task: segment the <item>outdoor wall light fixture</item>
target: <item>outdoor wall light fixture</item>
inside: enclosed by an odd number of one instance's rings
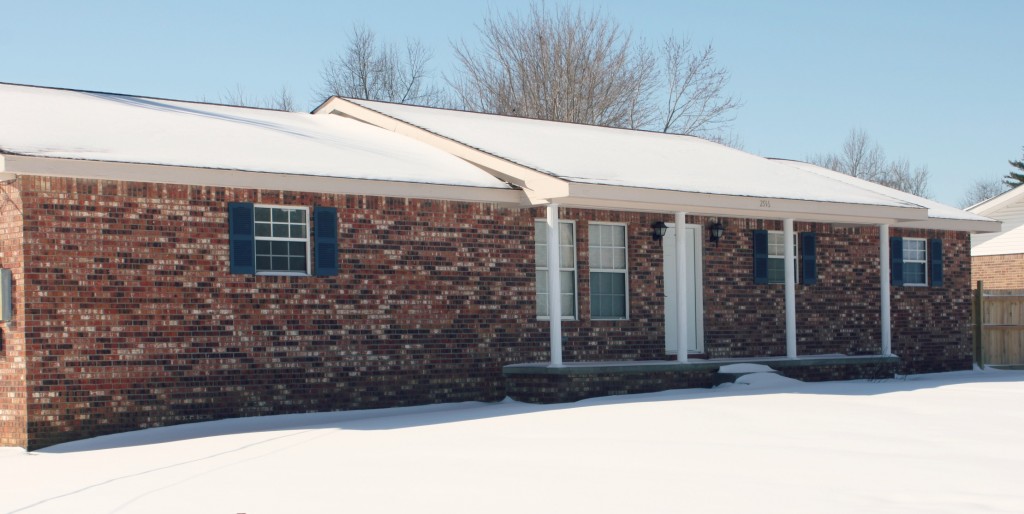
[[[719,241],[723,235],[725,230],[724,225],[720,222],[716,221],[716,222],[710,225],[708,229],[709,231],[709,238],[710,242],[714,242],[717,246]]]
[[[655,241],[659,241],[663,239],[663,238],[667,232],[668,226],[662,221],[657,221],[651,225],[652,231],[652,236]]]

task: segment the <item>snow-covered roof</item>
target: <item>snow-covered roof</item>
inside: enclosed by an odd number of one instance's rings
[[[770,159],[779,163],[790,165],[817,175],[892,197],[896,199],[922,206],[928,209],[929,218],[986,222],[995,221],[989,218],[908,193],[812,164],[800,161],[784,159]]]
[[[354,103],[504,159],[567,181],[699,193],[905,207],[917,207],[915,203],[863,188],[843,183],[697,137],[539,120],[353,99],[347,99]]]
[[[159,99],[115,94],[0,84],[0,153],[81,160],[179,166],[322,177],[509,189],[508,185],[471,164],[431,146],[358,121],[337,117]]]

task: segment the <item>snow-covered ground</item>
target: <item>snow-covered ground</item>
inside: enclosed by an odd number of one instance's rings
[[[230,513],[396,512],[539,513],[551,512],[908,513],[1024,512],[1024,372],[991,370],[917,376],[895,380],[805,384],[769,374],[749,375],[743,383],[706,390],[688,390],[590,400],[573,404],[538,406],[507,401],[497,404],[472,403],[371,411],[249,418],[146,430],[61,445],[30,453],[15,449],[0,450],[0,512],[67,513],[119,512]]]

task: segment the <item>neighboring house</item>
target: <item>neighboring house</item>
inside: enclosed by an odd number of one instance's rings
[[[94,435],[168,424],[250,415],[513,398],[543,401],[709,383],[706,375],[722,363],[773,358],[793,376],[820,379],[971,368],[969,233],[998,230],[998,222],[802,163],[766,159],[697,138],[334,98],[309,114],[0,84],[0,265],[12,272],[12,313],[2,328],[0,443],[32,448]]]
[[[993,290],[1024,290],[1024,188],[1018,187],[968,208],[968,212],[994,219],[1002,222],[1001,230],[994,232],[973,234],[971,239],[972,271],[972,287],[976,287],[977,281],[983,281],[983,288]]]

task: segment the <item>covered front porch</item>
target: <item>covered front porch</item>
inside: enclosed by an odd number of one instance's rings
[[[893,378],[900,360],[895,355],[819,355],[793,358],[784,357],[708,359],[691,358],[685,361],[599,362],[566,363],[559,367],[553,367],[548,363],[507,365],[503,369],[507,397],[518,401],[543,404],[572,402],[594,397],[653,392],[674,389],[708,387],[715,385],[715,376],[723,366],[741,363],[759,364],[769,366],[783,376],[805,381],[815,381]]]

